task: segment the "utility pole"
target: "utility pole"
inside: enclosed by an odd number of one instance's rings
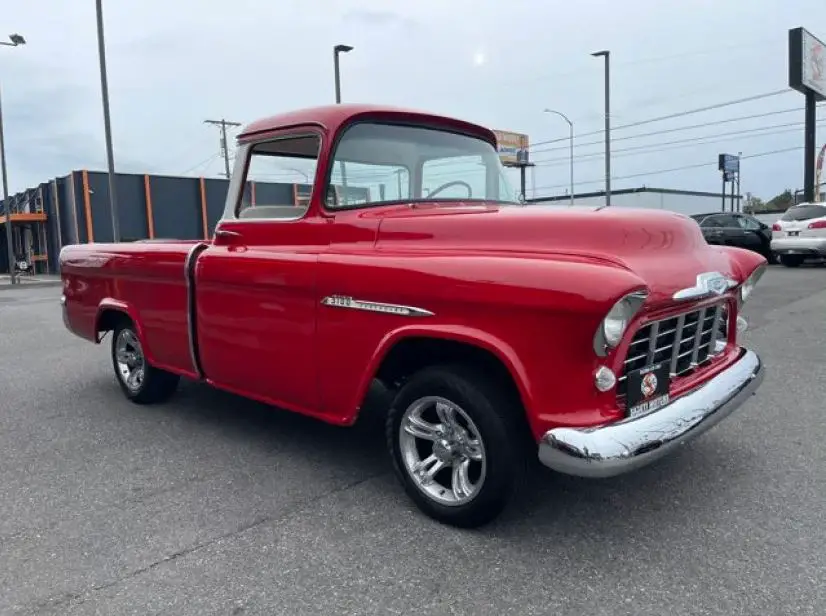
[[[605,108],[604,112],[605,130],[605,206],[610,205],[611,191],[610,130],[610,51],[603,50],[590,54],[594,57],[604,57],[604,104]]]
[[[99,65],[101,85],[101,96],[104,119],[104,125],[108,171],[108,179],[112,228],[113,232],[113,242],[119,242],[119,226],[118,207],[116,195],[116,180],[114,163],[109,105],[108,86],[105,52],[104,28],[102,10],[102,0],[96,0],[98,50],[99,54]]]
[[[229,161],[229,154],[227,144],[227,126],[236,127],[241,126],[241,123],[228,121],[223,118],[219,120],[206,120],[203,122],[210,124],[220,126],[221,132],[221,137],[220,142],[221,148],[224,158],[226,178],[229,180],[231,176]]]
[[[3,201],[5,213],[5,229],[10,280],[11,284],[19,283],[15,276],[15,265],[16,259],[14,254],[11,211],[7,173],[7,168],[3,127],[2,104],[0,102],[0,174],[2,175],[3,189]],[[18,34],[13,34],[9,36],[10,42],[4,42],[0,41],[0,45],[4,46],[15,47],[21,45],[26,44],[24,37]]]

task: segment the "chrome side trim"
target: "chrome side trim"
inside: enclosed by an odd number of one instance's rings
[[[336,295],[325,296],[321,301],[322,305],[333,307],[359,310],[405,316],[419,317],[434,316],[434,312],[418,307],[363,300],[356,299],[348,296]]]
[[[730,289],[738,285],[737,281],[731,279],[718,272],[705,272],[697,275],[695,286],[679,290],[673,294],[672,298],[679,301],[692,300],[716,295],[721,296]]]
[[[187,293],[187,323],[189,352],[193,368],[199,377],[203,379],[204,375],[200,362],[197,347],[197,330],[196,307],[195,289],[194,280],[194,266],[198,255],[204,250],[209,247],[209,244],[202,242],[198,242],[188,252],[185,260],[184,269],[184,275]]]
[[[665,456],[677,447],[707,431],[741,406],[759,387],[764,377],[764,366],[758,355],[752,351],[743,349],[740,358],[728,368],[693,391],[678,398],[665,407],[645,415],[595,427],[583,428],[556,428],[545,433],[540,441],[538,455],[544,465],[558,472],[582,477],[597,478],[610,477],[634,470]]]

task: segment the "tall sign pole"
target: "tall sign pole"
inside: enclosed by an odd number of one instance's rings
[[[813,202],[818,198],[815,175],[816,125],[816,102],[826,100],[826,45],[802,27],[789,29],[788,58],[789,86],[805,95],[804,177],[804,201]]]
[[[108,181],[113,238],[113,242],[120,242],[118,206],[116,191],[116,182],[109,103],[108,84],[105,49],[104,26],[102,8],[102,0],[96,0],[97,33],[99,60],[99,67],[101,87],[101,101],[103,111],[108,173]]]

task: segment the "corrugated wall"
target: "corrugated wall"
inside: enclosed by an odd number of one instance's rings
[[[207,239],[212,236],[215,226],[223,213],[228,186],[228,180],[213,178],[195,178],[134,174],[116,174],[120,239],[126,241],[155,238]],[[105,172],[80,170],[38,186],[47,216],[45,241],[48,249],[49,272],[57,272],[60,248],[69,244],[93,242],[111,242],[113,237],[108,178]],[[250,202],[293,203],[295,195],[294,184],[254,182],[245,186],[245,197]],[[0,271],[6,267],[4,253],[0,257]]]

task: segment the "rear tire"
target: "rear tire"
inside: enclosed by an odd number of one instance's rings
[[[804,261],[804,257],[797,255],[780,255],[779,259],[782,265],[786,267],[797,267],[801,265]]]
[[[506,388],[462,366],[425,368],[416,374],[398,391],[386,421],[386,440],[395,473],[408,495],[421,511],[437,521],[458,527],[473,528],[486,524],[498,516],[514,498],[524,482],[527,472],[529,447],[525,447],[525,431],[523,409]]]
[[[150,404],[162,402],[170,398],[176,391],[180,378],[179,376],[151,366],[147,361],[134,325],[130,320],[125,319],[115,327],[112,338],[111,353],[113,368],[118,382],[125,396],[131,401],[138,404]]]

